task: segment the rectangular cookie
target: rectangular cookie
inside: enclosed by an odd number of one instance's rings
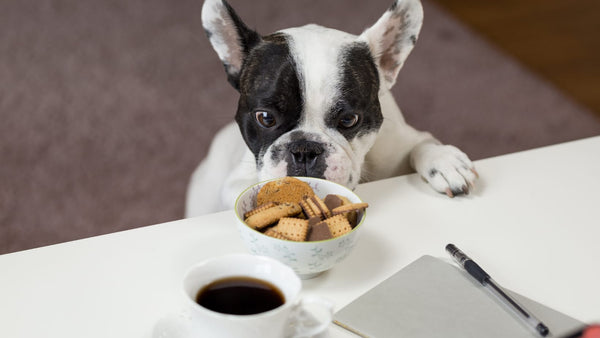
[[[307,237],[309,228],[308,221],[309,220],[303,219],[287,217],[285,217],[280,219],[276,226],[272,228],[274,230],[293,241],[305,241]]]
[[[258,230],[263,228],[276,222],[280,219],[284,217],[288,217],[296,215],[301,212],[300,206],[296,203],[282,203],[266,209],[252,215],[245,220],[246,224],[251,227]]]

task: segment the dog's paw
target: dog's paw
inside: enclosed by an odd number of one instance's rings
[[[438,192],[444,193],[450,197],[469,193],[474,187],[474,181],[479,177],[469,157],[457,148],[450,145],[428,144],[420,144],[414,151],[412,155],[413,164],[415,169],[421,176],[426,181]]]

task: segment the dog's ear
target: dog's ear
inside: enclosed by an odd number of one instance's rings
[[[423,19],[423,12],[421,4],[419,0],[396,0],[392,5],[374,25],[366,30],[360,35],[359,39],[367,42],[371,50],[371,52],[382,74],[387,88],[390,89],[395,83],[398,73],[407,57],[414,46],[418,37],[421,27]]]
[[[222,0],[205,0],[202,10],[202,22],[206,33],[213,47],[224,65],[229,81],[236,90],[239,90],[239,79],[240,73],[244,60],[252,48],[256,46],[261,40],[260,35],[246,26],[226,1]]]

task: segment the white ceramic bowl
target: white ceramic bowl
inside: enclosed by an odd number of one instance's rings
[[[349,255],[357,242],[360,231],[366,217],[366,212],[363,212],[357,224],[351,232],[339,237],[322,241],[298,242],[278,239],[270,237],[246,225],[243,220],[244,213],[256,207],[256,196],[261,187],[269,181],[265,181],[252,186],[240,194],[235,203],[235,210],[238,222],[238,229],[245,244],[251,253],[258,255],[268,256],[276,259],[291,267],[302,279],[309,279],[331,268]],[[306,177],[296,177],[308,183],[319,197],[323,198],[328,194],[336,194],[347,197],[353,203],[361,203],[361,199],[349,189],[336,183],[321,179]]]

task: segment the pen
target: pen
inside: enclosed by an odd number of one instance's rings
[[[506,305],[506,307],[516,314],[518,317],[523,319],[525,323],[542,336],[546,336],[550,333],[548,327],[522,306],[503,291],[501,287],[476,263],[453,244],[448,244],[446,247],[446,251],[474,278]]]

